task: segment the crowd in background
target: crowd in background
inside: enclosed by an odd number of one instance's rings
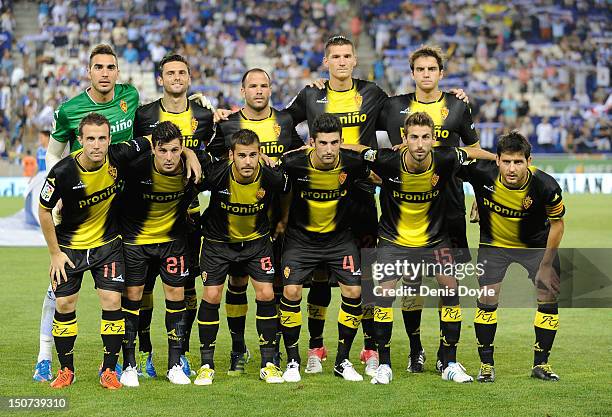
[[[374,0],[366,2],[343,0],[308,1],[294,0],[197,1],[183,0],[58,0],[38,2],[38,33],[16,38],[13,2],[0,0],[0,157],[17,162],[29,151],[37,154],[36,132],[51,130],[54,108],[89,85],[86,71],[90,48],[97,43],[112,43],[120,59],[121,80],[138,86],[154,83],[157,62],[170,50],[186,56],[191,64],[192,90],[204,92],[218,107],[230,108],[241,105],[238,84],[247,66],[244,59],[248,44],[263,44],[262,56],[273,67],[273,105],[282,108],[310,80],[326,76],[322,64],[325,41],[330,35],[347,32],[357,38],[363,29],[376,55],[372,68],[356,75],[376,81],[391,95],[414,91],[407,60],[410,52],[425,42],[441,46],[449,58],[441,88],[462,87],[470,96],[483,147],[492,148],[500,132],[515,128],[529,137],[538,152],[610,152],[610,106],[611,27],[607,0],[515,0],[502,4],[484,4],[475,0],[424,1]],[[141,88],[143,103],[157,98],[158,90],[148,93]],[[32,138],[27,150],[23,144],[26,138]]]

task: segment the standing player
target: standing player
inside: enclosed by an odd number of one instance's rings
[[[404,137],[404,122],[407,116],[416,112],[425,112],[433,119],[435,128],[435,147],[458,147],[462,141],[464,145],[480,148],[479,141],[472,119],[470,106],[450,93],[441,91],[438,84],[444,75],[443,56],[440,49],[427,46],[422,46],[410,55],[409,59],[413,78],[417,87],[414,93],[392,97],[387,99],[377,122],[377,129],[387,131],[392,145],[401,144]],[[454,176],[443,190],[448,202],[445,213],[451,246],[454,250],[455,261],[463,263],[471,261],[466,235],[465,206],[462,181]],[[402,313],[406,330],[410,341],[410,352],[408,364],[408,372],[423,372],[425,357],[420,338],[420,326],[423,303],[422,297],[409,297],[404,300]],[[440,372],[441,359],[439,350],[437,368]]]
[[[100,382],[103,387],[111,389],[121,388],[115,368],[124,333],[124,316],[121,310],[121,295],[124,285],[124,267],[121,241],[117,224],[114,200],[122,185],[121,175],[132,159],[150,150],[150,145],[146,139],[138,139],[125,144],[110,146],[110,123],[104,116],[93,113],[82,118],[78,130],[78,140],[83,149],[72,153],[51,169],[41,192],[39,214],[42,228],[51,256],[50,276],[56,303],[52,332],[61,367],[56,378],[50,385],[54,388],[63,388],[74,383],[73,347],[77,336],[76,304],[84,272],[91,270],[102,308],[101,336],[104,346],[104,357]],[[63,205],[61,209],[63,220],[61,224],[54,226],[51,211],[61,198]]]
[[[134,136],[150,135],[158,122],[169,121],[178,126],[183,136],[183,146],[197,152],[205,148],[215,135],[215,127],[211,110],[203,106],[196,100],[187,98],[187,93],[191,84],[190,67],[185,58],[180,55],[169,54],[160,61],[157,82],[163,89],[163,97],[153,102],[139,107],[136,113],[134,124]],[[189,276],[185,280],[185,298],[186,310],[184,327],[185,331],[183,351],[181,361],[185,374],[189,376],[192,372],[185,352],[189,352],[191,329],[197,313],[197,299],[194,281],[199,274],[199,255],[201,239],[199,215],[200,217],[200,208],[196,197],[189,209],[189,222],[187,238]],[[138,372],[147,377],[155,377],[156,373],[152,359],[152,347],[150,335],[150,327],[153,309],[153,294],[155,275],[146,280],[140,312],[139,329],[139,345]],[[151,274],[158,274],[153,269]]]
[[[89,60],[88,74],[91,84],[85,91],[64,103],[54,112],[55,124],[49,143],[46,156],[46,163],[48,171],[60,160],[66,148],[72,152],[82,147],[77,139],[79,124],[83,117],[92,112],[103,114],[109,120],[112,144],[132,139],[132,128],[134,117],[139,101],[138,91],[133,86],[126,84],[117,84],[119,73],[117,58],[112,48],[108,45],[100,44],[93,48]],[[40,381],[48,381],[52,378],[51,363],[51,351],[53,340],[51,333],[55,300],[50,286],[43,303],[40,330],[40,349],[33,379]]]
[[[230,115],[227,120],[219,123],[215,138],[207,149],[210,153],[219,158],[227,157],[232,136],[241,129],[249,129],[255,132],[259,138],[262,152],[275,161],[287,151],[299,148],[304,144],[295,129],[292,117],[285,112],[280,112],[270,106],[271,82],[269,75],[262,69],[254,68],[247,71],[242,77],[241,92],[244,99],[244,107],[239,111]],[[248,277],[230,275],[226,296],[226,314],[232,340],[229,375],[241,375],[244,371],[244,365],[250,356],[244,342],[245,324],[248,306],[247,301],[247,291]],[[281,240],[276,234],[281,217],[281,207],[280,196],[276,195],[269,214],[271,227],[274,239],[273,244],[276,262],[280,263]],[[274,289],[277,306],[282,295],[282,277],[278,263],[275,267],[275,278]],[[277,352],[274,363],[280,367],[280,359]],[[280,332],[276,340],[275,348],[279,350]],[[230,271],[237,275],[242,275],[241,271]]]
[[[121,233],[124,244],[126,295],[122,301],[122,306],[125,313],[126,325],[123,349],[123,370],[120,381],[123,385],[132,387],[139,386],[136,364],[135,343],[143,292],[146,279],[160,275],[164,284],[166,311],[165,321],[168,339],[168,380],[175,384],[190,384],[190,380],[183,370],[181,365],[182,345],[185,330],[182,319],[185,313],[184,282],[190,273],[186,245],[187,223],[187,210],[197,192],[194,184],[185,180],[185,172],[181,157],[183,150],[183,134],[176,125],[168,120],[157,124],[152,133],[153,154],[145,154],[128,165],[130,172],[125,181],[125,187],[121,197],[120,224]]]
[[[253,131],[243,128],[232,135],[229,156],[230,161],[221,160],[214,163],[209,159],[204,162],[204,186],[211,190],[210,203],[202,218],[204,238],[200,260],[204,290],[198,314],[201,359],[202,363],[194,383],[198,385],[211,385],[214,378],[214,354],[219,324],[219,309],[225,280],[230,269],[238,269],[251,276],[257,304],[256,323],[261,355],[260,378],[268,383],[284,383],[280,369],[273,364],[277,326],[277,315],[273,293],[274,265],[268,210],[274,193],[285,191],[286,178],[280,171],[271,169],[259,162],[261,154],[259,139]]]
[[[387,94],[374,83],[351,77],[357,62],[353,43],[344,36],[335,36],[326,41],[323,65],[329,70],[329,81],[325,82],[325,88],[307,87],[302,89],[286,110],[291,114],[295,123],[307,121],[312,133],[316,116],[326,113],[334,114],[340,119],[343,141],[348,144],[360,144],[377,149],[376,134],[376,122]],[[322,371],[321,362],[328,354],[323,342],[323,333],[326,311],[331,299],[331,292],[326,277],[320,277],[318,273],[313,280],[308,296],[309,326],[310,336],[307,373],[317,373]],[[374,247],[376,242],[377,212],[374,196],[374,186],[371,181],[361,180],[356,183],[350,193],[351,227],[360,248]],[[360,355],[360,360],[366,364],[366,374],[372,375],[378,365],[375,341],[373,337],[373,325],[372,306],[365,306],[362,323],[364,334],[365,346]]]
[[[480,245],[477,263],[484,266],[484,271],[479,277],[479,286],[495,293],[479,297],[474,323],[481,365],[477,380],[482,383],[495,381],[494,358],[494,339],[497,326],[497,313],[499,293],[508,266],[514,262],[523,266],[536,286],[538,306],[534,321],[535,339],[532,377],[549,381],[556,381],[560,378],[553,372],[548,360],[559,324],[558,305],[557,301],[560,267],[557,253],[564,231],[563,217],[565,212],[561,189],[555,179],[531,165],[531,144],[519,133],[515,131],[499,138],[496,163],[481,161],[464,167],[464,178],[472,184],[475,191],[480,219]]]
[[[427,113],[417,111],[407,118],[404,125],[404,141],[406,145],[399,153],[388,149],[365,151],[364,157],[383,182],[380,200],[382,213],[379,228],[379,239],[377,249],[377,262],[383,266],[406,262],[437,267],[436,278],[445,295],[441,296],[443,304],[440,324],[444,364],[442,379],[470,383],[472,379],[456,359],[456,347],[459,340],[461,328],[461,309],[459,303],[457,279],[442,273],[446,266],[452,266],[453,260],[445,224],[446,201],[442,192],[466,159],[478,157],[495,158],[492,154],[478,149],[439,147],[432,150],[434,140],[434,123]],[[395,297],[383,295],[377,298],[374,318],[377,330],[377,341],[380,364],[371,383],[388,384],[392,379],[390,345],[393,323],[393,313],[392,304]],[[397,273],[382,279],[382,291],[395,289],[398,277]],[[412,287],[417,293],[423,274],[410,277]]]
[[[360,381],[364,378],[354,369],[349,359],[351,346],[362,318],[360,253],[354,241],[350,228],[349,206],[352,202],[347,196],[354,181],[368,177],[369,172],[358,154],[352,151],[339,149],[342,142],[342,126],[336,115],[322,114],[316,118],[311,130],[311,144],[315,147],[289,153],[283,156],[281,165],[291,181],[292,198],[281,263],[284,279],[284,289],[280,307],[281,323],[288,362],[284,377],[287,382],[300,382],[300,359],[298,343],[302,321],[300,304],[303,283],[318,266],[327,267],[338,281],[342,296],[342,301],[338,317],[339,339],[334,374],[350,381]]]

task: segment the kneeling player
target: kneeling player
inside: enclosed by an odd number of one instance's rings
[[[274,298],[273,283],[274,274],[272,246],[268,216],[268,209],[274,192],[284,192],[286,185],[286,178],[280,171],[269,168],[260,162],[260,142],[256,133],[247,129],[241,129],[232,135],[228,161],[204,162],[204,179],[203,186],[211,190],[211,199],[208,207],[202,217],[204,241],[202,247],[200,264],[204,289],[198,313],[198,322],[202,365],[198,371],[194,384],[199,385],[211,385],[214,378],[214,353],[219,324],[219,310],[225,280],[230,269],[244,271],[251,277],[257,302],[256,320],[261,356],[260,378],[268,383],[284,383],[280,369],[273,364],[275,351],[275,338],[277,330],[277,315]]]
[[[284,377],[287,382],[301,381],[298,343],[302,320],[300,304],[303,284],[307,277],[320,265],[326,266],[338,281],[342,296],[342,302],[338,317],[339,342],[334,371],[335,375],[351,381],[360,381],[364,378],[356,371],[348,358],[351,346],[362,318],[360,253],[355,243],[349,225],[347,192],[356,179],[367,178],[368,172],[366,165],[357,153],[339,148],[342,142],[342,127],[338,118],[330,114],[322,114],[316,118],[313,124],[311,143],[315,148],[290,152],[283,156],[281,165],[289,177],[292,189],[292,198],[281,264],[283,269],[284,289],[280,307],[281,323],[288,362]]]
[[[165,320],[168,340],[168,380],[174,384],[190,384],[190,380],[183,371],[180,358],[185,330],[182,322],[185,311],[184,288],[185,280],[189,273],[185,237],[187,229],[187,210],[197,191],[193,182],[188,182],[185,178],[184,165],[181,157],[183,150],[183,136],[177,126],[168,120],[158,124],[152,131],[153,154],[144,155],[131,163],[122,200],[120,216],[126,266],[126,297],[121,301],[126,317],[126,335],[123,348],[124,370],[121,376],[122,385],[134,387],[139,385],[135,358],[135,340],[139,325],[139,315],[146,278],[154,278],[159,273],[163,282],[166,304],[166,316]]]
[[[552,370],[548,360],[559,323],[557,298],[559,274],[559,260],[556,253],[562,239],[564,228],[563,216],[565,211],[560,188],[556,180],[544,172],[531,166],[531,145],[519,132],[512,132],[501,137],[498,142],[496,163],[485,161],[465,166],[463,176],[474,186],[480,219],[480,245],[478,262],[485,269],[479,279],[480,287],[489,291],[479,298],[475,319],[475,329],[481,365],[477,380],[481,382],[493,382],[495,378],[493,345],[497,324],[497,311],[500,287],[508,266],[513,263],[519,263],[528,271],[529,277],[536,284],[538,306],[534,322],[535,337],[534,358],[531,376],[543,380],[556,381],[560,378]]]
[[[41,192],[39,213],[42,230],[51,255],[50,277],[56,300],[56,307],[52,331],[61,367],[56,378],[50,385],[54,388],[63,388],[74,383],[73,351],[77,333],[76,304],[84,273],[91,270],[102,308],[101,335],[104,346],[104,357],[100,382],[104,388],[117,389],[122,387],[114,370],[124,334],[124,316],[121,310],[121,293],[124,287],[124,267],[121,240],[117,223],[115,198],[122,185],[121,177],[125,172],[130,161],[151,149],[148,140],[141,138],[124,143],[110,146],[110,125],[106,117],[92,112],[80,121],[78,139],[83,149],[71,154],[56,164],[50,171]],[[63,222],[54,227],[51,211],[61,198],[63,205],[61,211]]]

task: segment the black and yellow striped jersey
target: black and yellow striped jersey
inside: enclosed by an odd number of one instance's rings
[[[287,174],[292,192],[292,199],[289,212],[288,229],[299,232],[309,237],[313,234],[329,233],[347,230],[349,226],[348,209],[350,202],[348,197],[352,183],[356,180],[368,177],[369,170],[359,153],[341,148],[337,163],[333,169],[321,170],[314,167],[312,161],[314,148],[289,152],[283,156],[281,167]]]
[[[183,146],[187,147],[195,151],[204,149],[208,143],[212,140],[215,134],[215,125],[213,122],[213,113],[208,109],[203,107],[196,100],[188,100],[187,108],[184,112],[174,113],[165,110],[161,98],[153,102],[139,107],[136,112],[134,123],[134,136],[143,136],[150,135],[157,124],[163,121],[170,121],[177,125],[183,135]]]
[[[400,95],[388,98],[385,102],[377,122],[377,130],[383,130],[387,132],[392,145],[401,144],[404,131],[404,122],[411,113],[426,112],[434,121],[435,146],[451,146],[456,147],[461,146],[462,141],[464,145],[471,146],[479,141],[472,118],[470,106],[449,93],[442,91],[440,97],[437,101],[427,103],[418,101],[415,93]]]
[[[350,144],[361,144],[373,148],[377,148],[376,133],[376,121],[388,95],[374,83],[358,79],[353,79],[352,87],[345,91],[335,91],[330,87],[329,82],[325,82],[325,89],[319,89],[315,87],[304,87],[286,109],[291,115],[296,124],[307,120],[310,130],[316,117],[324,113],[331,113],[338,116],[343,127],[342,136],[345,143]]]
[[[381,214],[379,225],[379,238],[407,247],[431,247],[443,241],[447,236],[445,221],[446,200],[442,191],[467,159],[467,154],[459,148],[433,148],[430,166],[422,173],[409,172],[405,164],[404,157],[409,148],[404,148],[397,152],[389,149],[381,149],[376,152],[375,157],[368,157],[371,169],[383,180],[380,196]]]
[[[117,195],[122,189],[126,172],[131,161],[143,154],[151,153],[150,142],[144,138],[136,138],[126,142],[110,145],[105,162],[100,168],[94,171],[87,171],[78,163],[77,158],[83,151],[79,150],[72,153],[56,164],[49,172],[40,194],[40,205],[51,210],[61,198],[62,206],[61,212],[62,222],[55,228],[59,246],[75,249],[89,249],[101,246],[119,237],[119,229],[117,221],[117,205],[115,201]]]
[[[209,189],[211,194],[209,206],[201,217],[202,223],[202,231],[204,238],[213,241],[229,243],[234,243],[254,240],[268,235],[270,231],[270,223],[268,217],[268,210],[274,194],[286,192],[287,182],[285,175],[278,169],[273,169],[260,163],[253,182],[246,184],[239,183],[235,178],[232,169],[233,162],[224,159],[216,160],[209,154],[201,159],[203,174],[203,181],[201,188]]]
[[[186,179],[184,172],[174,175],[166,175],[159,172],[155,167],[153,154],[140,156],[129,165],[129,175],[125,177],[124,191],[119,199],[120,203],[119,213],[121,234],[125,244],[141,245],[167,242],[178,239],[183,239],[187,230],[187,209],[197,193],[194,183]]]
[[[268,117],[259,120],[249,119],[246,117],[242,110],[230,115],[226,121],[223,121],[218,124],[215,138],[211,143],[207,149],[212,155],[218,158],[227,158],[230,145],[231,136],[238,131],[242,129],[248,129],[254,131],[259,137],[262,152],[276,161],[284,153],[290,150],[296,149],[304,145],[304,143],[296,131],[292,117],[288,114],[271,108]]]
[[[542,248],[546,247],[550,224],[549,219],[561,219],[565,213],[561,188],[554,178],[533,166],[529,167],[529,177],[526,183],[519,189],[512,189],[507,187],[502,183],[498,167],[494,161],[476,161],[461,168],[461,176],[472,184],[475,192],[480,218],[480,245],[509,248]]]

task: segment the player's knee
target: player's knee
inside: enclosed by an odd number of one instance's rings
[[[222,295],[223,286],[205,286],[203,293],[203,299],[207,302],[211,304],[220,304]]]
[[[274,293],[272,285],[258,285],[255,289],[256,296],[256,300],[263,301],[270,301],[274,299]]]
[[[180,301],[184,299],[184,288],[182,287],[174,287],[166,285],[164,287],[166,299],[170,301]]]
[[[302,290],[300,286],[293,285],[289,285],[284,287],[283,293],[284,297],[288,299],[288,300],[295,301],[299,300],[301,297]]]
[[[60,313],[69,313],[75,310],[76,308],[76,302],[77,298],[74,296],[69,296],[67,297],[60,297],[56,298],[56,310]]]
[[[113,291],[105,290],[99,290],[98,295],[99,293],[100,302],[103,310],[117,310],[121,308],[121,293]]]
[[[361,287],[359,286],[343,286],[345,285],[341,286],[341,292],[344,297],[353,298],[357,298],[361,297]]]
[[[128,299],[132,301],[138,301],[142,299],[143,292],[144,290],[144,285],[140,286],[129,286],[125,288],[125,292]]]

